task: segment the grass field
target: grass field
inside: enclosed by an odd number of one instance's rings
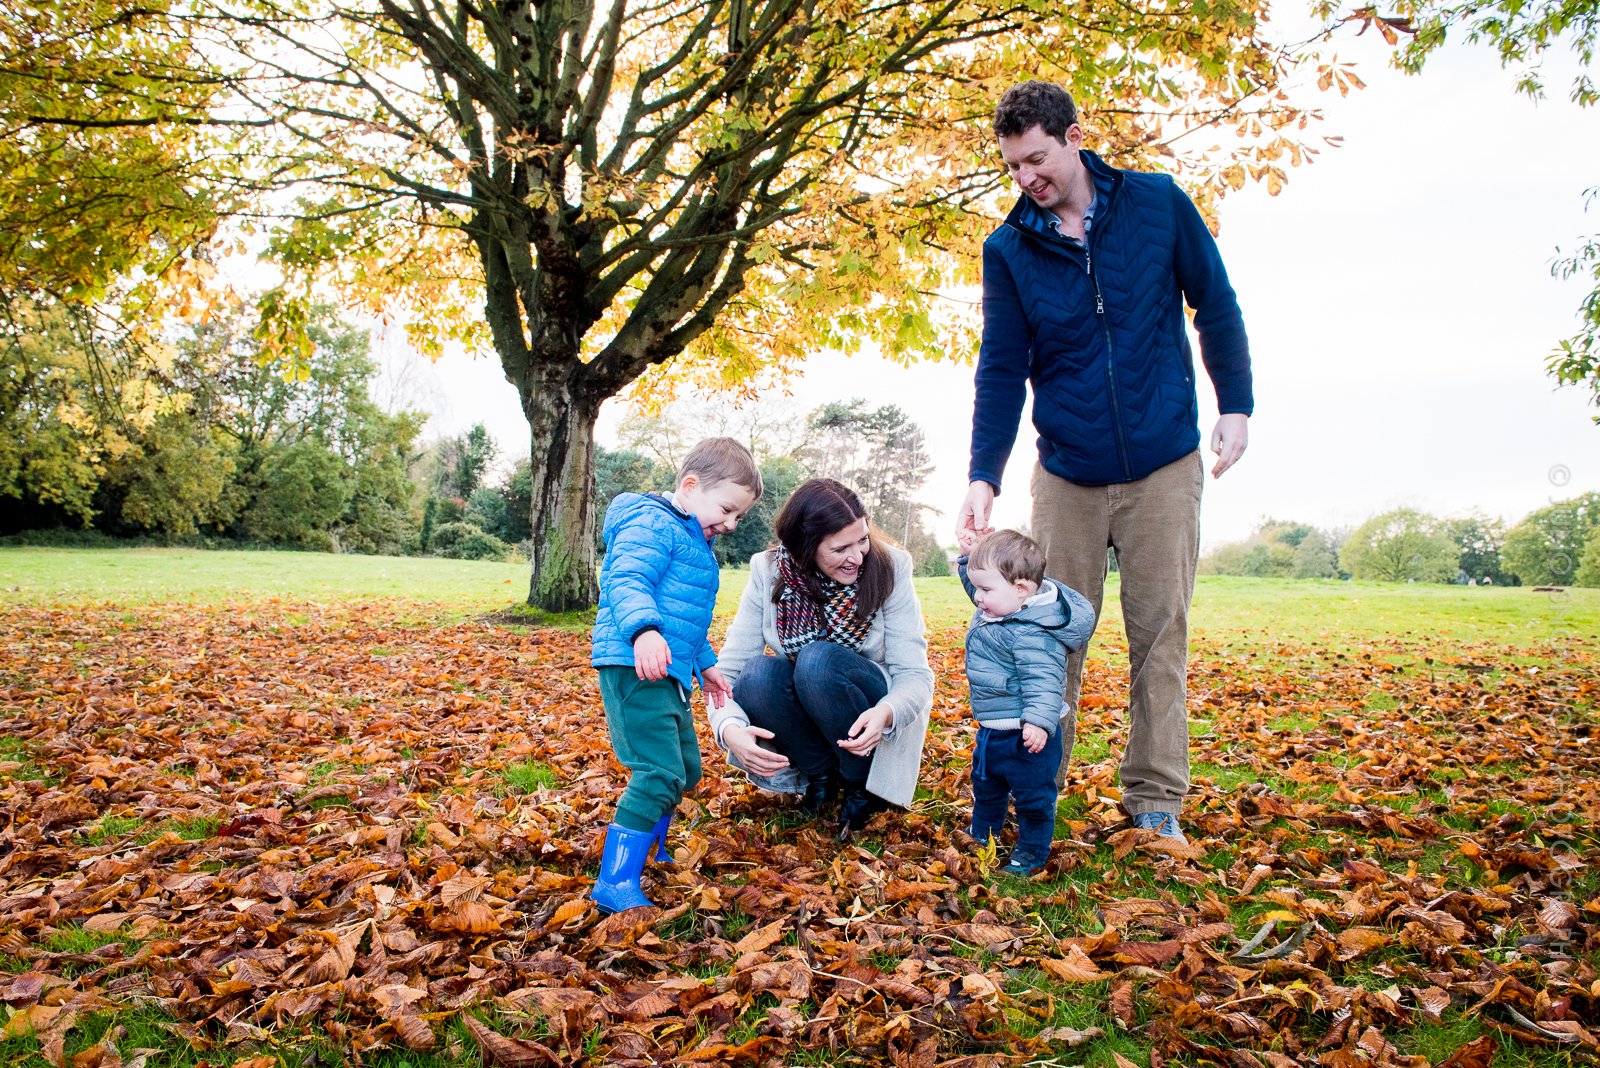
[[[0,603],[43,604],[112,603],[122,604],[247,602],[272,599],[331,603],[393,599],[437,604],[441,620],[509,608],[526,599],[528,564],[286,552],[203,551],[164,549],[101,550],[0,548]],[[1559,593],[1538,593],[1529,589],[1263,579],[1203,576],[1198,579],[1190,629],[1222,647],[1269,648],[1280,642],[1357,641],[1379,636],[1426,645],[1445,635],[1457,642],[1490,641],[1518,647],[1548,646],[1570,640],[1585,642],[1600,634],[1600,589],[1574,589]],[[926,619],[932,629],[964,625],[972,609],[955,578],[917,580]],[[725,570],[717,617],[730,618],[743,591],[745,570]],[[1102,635],[1121,631],[1120,584],[1113,573],[1106,587]]]
[[[527,586],[527,565],[286,553],[0,549],[0,1064],[29,1068],[164,1066],[475,1068],[480,1064],[743,1063],[762,1065],[993,1063],[1119,1067],[1157,1063],[1554,1068],[1590,1063],[1600,1003],[1600,714],[1600,592],[1200,578],[1195,596],[1190,684],[1192,786],[1184,817],[1194,848],[1174,855],[1126,828],[1116,783],[1127,687],[1115,575],[1089,662],[1073,764],[1047,874],[1004,881],[963,831],[972,733],[959,657],[970,606],[955,579],[919,580],[938,684],[917,802],[847,847],[723,768],[701,726],[708,777],[678,814],[679,867],[650,876],[663,911],[647,922],[595,918],[584,898],[623,774],[609,756],[581,617],[556,630],[505,623]],[[1269,920],[1304,940],[1253,954],[1245,939]],[[725,571],[718,620],[731,615],[746,573]]]

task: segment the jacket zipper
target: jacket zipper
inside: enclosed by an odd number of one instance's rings
[[[1115,352],[1113,340],[1099,282],[1092,269],[1092,240],[1095,232],[1091,230],[1085,243],[1085,270],[1095,294],[1096,313],[1100,320],[1107,350],[1106,369],[1110,405],[1120,462],[1124,479],[1132,480],[1125,429],[1121,415],[1115,372]]]

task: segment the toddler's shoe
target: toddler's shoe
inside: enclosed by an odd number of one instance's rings
[[[1020,850],[1013,850],[1006,864],[998,870],[1003,874],[1018,877],[1028,877],[1033,875],[1043,868],[1047,858]]]

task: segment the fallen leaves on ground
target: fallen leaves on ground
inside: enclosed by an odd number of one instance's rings
[[[399,609],[272,605],[229,608],[14,608],[0,622],[0,994],[6,1039],[33,1034],[50,1063],[67,1068],[66,1038],[87,1014],[142,1003],[165,1009],[186,1042],[233,1062],[294,1036],[322,1035],[355,1060],[380,1048],[436,1049],[457,1019],[488,1065],[781,1064],[801,1049],[841,1062],[955,1066],[1020,1064],[1127,1031],[1160,1063],[1424,1065],[1403,1038],[1412,1025],[1470,1013],[1511,1042],[1590,1054],[1600,1047],[1600,853],[1592,830],[1600,816],[1593,650],[1578,643],[1535,652],[1558,666],[1520,668],[1509,650],[1470,649],[1466,666],[1436,663],[1405,643],[1240,654],[1198,642],[1190,681],[1197,783],[1184,818],[1192,848],[1130,828],[1118,809],[1115,768],[1125,682],[1092,660],[1078,738],[1112,738],[1112,757],[1075,763],[1067,793],[1074,816],[1045,873],[1025,882],[992,875],[993,857],[964,835],[969,744],[959,629],[933,636],[939,685],[924,765],[924,800],[846,845],[729,773],[703,733],[708,775],[673,825],[678,864],[652,867],[646,885],[661,907],[599,918],[585,896],[624,773],[611,756],[585,638],[555,630],[417,626]],[[75,1068],[132,1065],[137,1055],[112,1035],[69,1059]],[[1096,1027],[1064,1026],[1057,1003],[1081,997],[1100,1002]],[[1484,1034],[1449,1052],[1446,1065],[1489,1064],[1496,1042]],[[513,788],[512,770],[536,764],[548,778]]]

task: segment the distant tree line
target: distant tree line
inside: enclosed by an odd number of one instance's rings
[[[1385,512],[1348,531],[1323,530],[1306,523],[1266,520],[1249,538],[1218,547],[1201,558],[1200,573],[1285,578],[1351,578],[1381,581],[1511,585],[1600,586],[1600,493],[1589,493],[1537,509],[1508,528],[1502,521],[1478,515],[1440,518],[1406,507]]]
[[[327,307],[314,308],[305,325],[310,350],[301,375],[291,378],[262,360],[253,315],[237,305],[161,338],[120,326],[87,307],[0,293],[0,532],[45,528],[88,527],[113,537],[214,537],[252,544],[376,553],[405,551],[414,528],[407,515],[413,491],[407,474],[425,416],[413,412],[385,413],[367,394],[374,371],[367,333],[345,324]]]
[[[289,377],[263,350],[258,317],[247,303],[208,311],[203,320],[158,337],[123,328],[88,308],[0,293],[0,534],[80,541],[86,528],[91,538],[179,540],[295,549],[485,559],[529,557],[533,486],[528,459],[503,469],[494,440],[482,424],[425,445],[418,441],[427,416],[417,411],[386,412],[370,397],[375,375],[368,332],[342,321],[332,306],[312,307],[304,326],[311,345]],[[733,535],[718,540],[719,558],[737,564],[772,544],[775,512],[799,482],[818,473],[856,485],[879,527],[912,550],[925,574],[948,574],[947,558],[923,521],[929,510],[915,499],[932,469],[922,432],[899,408],[853,400],[802,414],[772,415],[782,407],[683,406],[625,423],[621,449],[597,448],[597,514],[621,491],[671,490],[679,459],[699,437],[727,432],[747,442],[760,461],[768,493]]]

